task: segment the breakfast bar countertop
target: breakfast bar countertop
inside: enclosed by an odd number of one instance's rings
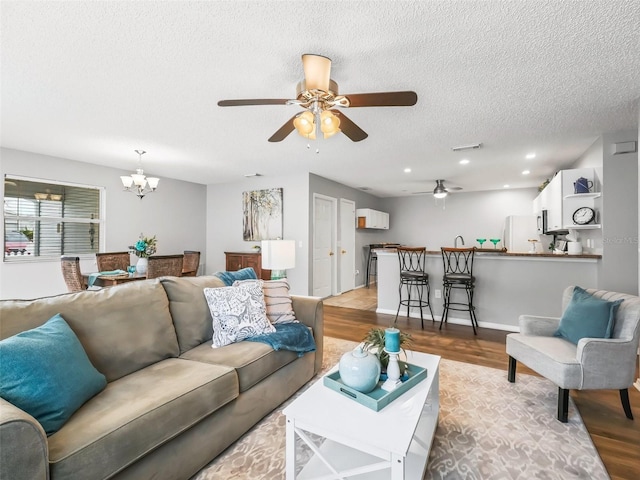
[[[585,259],[601,259],[603,255],[597,254],[574,254],[570,255],[566,252],[562,254],[548,253],[509,252],[504,249],[476,249],[476,254],[479,256],[492,256],[542,258],[547,258],[564,259],[568,258]],[[375,249],[377,254],[396,254],[396,248],[385,248],[383,249]],[[441,255],[441,250],[427,250],[426,255]]]

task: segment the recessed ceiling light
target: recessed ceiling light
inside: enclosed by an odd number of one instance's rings
[[[530,174],[530,171],[529,170],[526,170],[522,171],[523,176],[524,175],[526,175]]]
[[[536,154],[534,153],[530,153],[526,155],[526,159],[532,159],[536,157]]]
[[[459,161],[460,164],[465,165],[469,163],[469,160],[467,159],[463,159]]]
[[[404,171],[405,173],[409,173],[411,172],[411,168],[405,168]]]
[[[510,185],[509,184],[505,184],[504,186],[503,184],[503,188],[510,188]]]

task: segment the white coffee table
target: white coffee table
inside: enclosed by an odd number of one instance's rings
[[[407,362],[427,368],[427,378],[423,380],[378,412],[370,409],[325,386],[321,378],[283,411],[286,417],[286,480],[303,479],[359,479],[363,480],[384,479],[422,479],[437,425],[439,410],[439,356],[407,351]],[[314,454],[296,477],[296,439],[309,445]],[[317,435],[325,439],[319,448],[314,445],[307,432]],[[337,364],[329,373],[337,370]]]

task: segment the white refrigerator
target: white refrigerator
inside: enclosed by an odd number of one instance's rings
[[[540,238],[537,229],[537,219],[535,215],[516,215],[506,217],[504,228],[504,245],[508,252],[526,253],[530,251],[533,245],[527,240],[534,239],[539,240]]]

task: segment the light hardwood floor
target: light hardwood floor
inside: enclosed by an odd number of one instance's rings
[[[640,392],[633,387],[629,390],[631,406],[634,411],[635,421],[629,420],[625,417],[617,391],[571,391],[571,395],[580,413],[595,446],[613,480],[640,480]],[[439,323],[425,320],[425,329],[421,330],[419,320],[400,317],[397,324],[402,330],[411,333],[413,340],[411,348],[419,351],[441,355],[443,358],[505,370],[506,383],[507,356],[505,350],[507,332],[482,328],[478,329],[478,335],[474,336],[471,327],[451,324],[445,326],[439,331]],[[343,295],[326,299],[324,303],[325,335],[360,342],[371,327],[387,327],[395,319],[391,315],[375,314],[375,305],[370,305],[374,289],[359,288]],[[518,373],[536,374],[525,367],[518,364]],[[548,414],[555,418],[555,409]]]

